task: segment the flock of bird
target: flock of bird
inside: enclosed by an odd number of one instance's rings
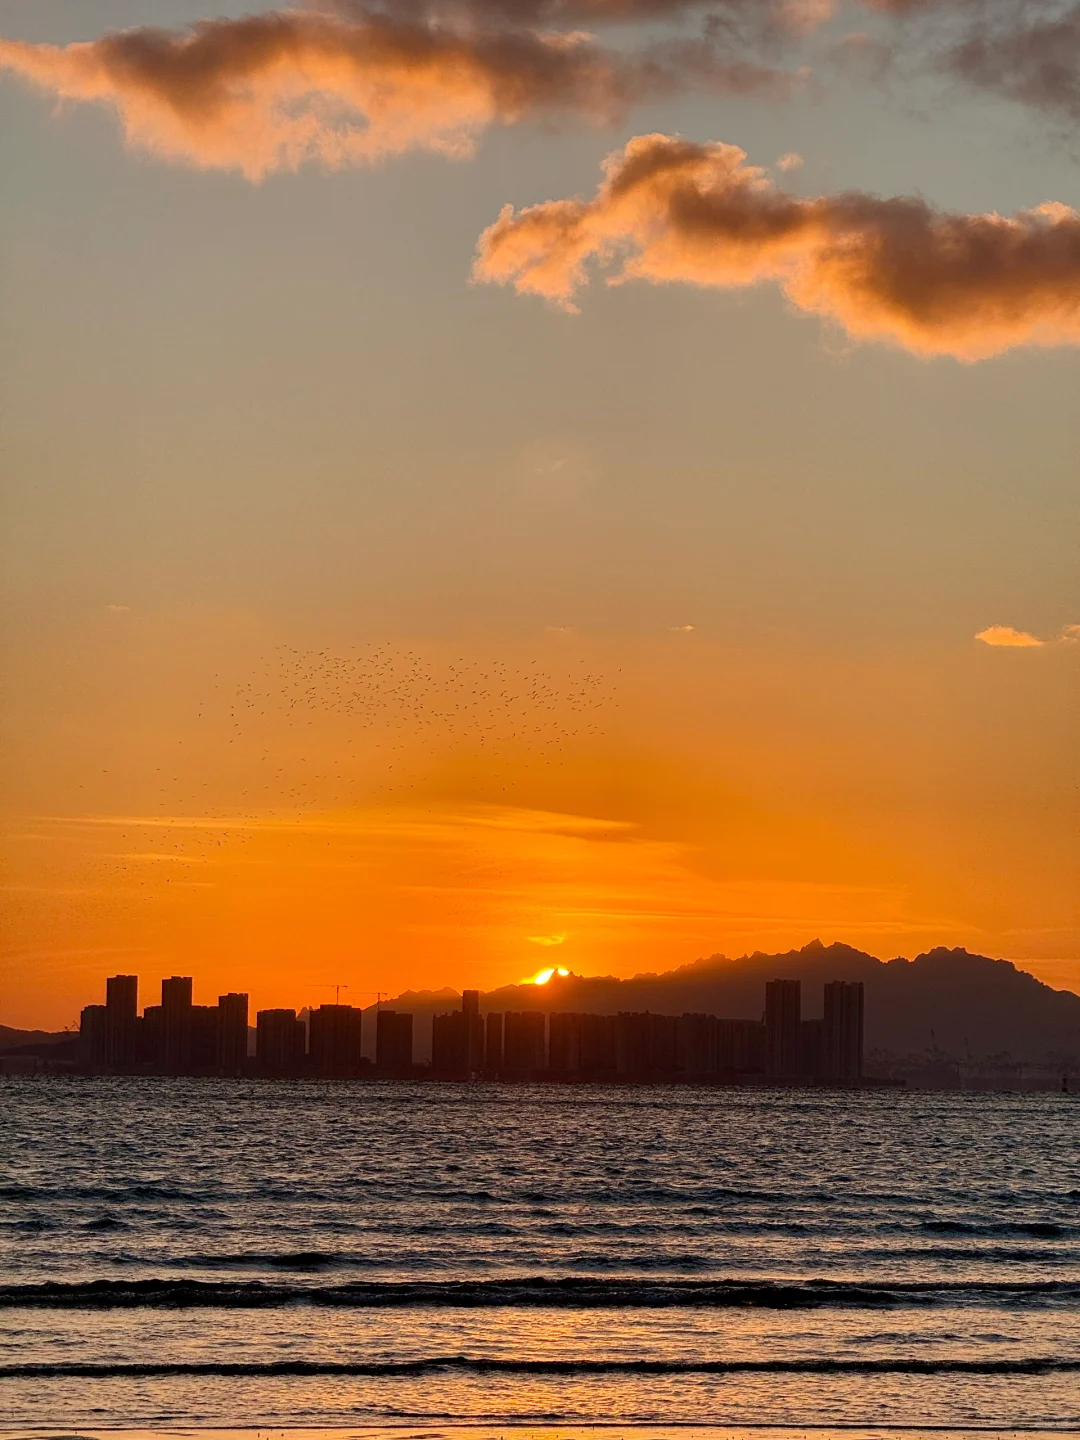
[[[618,705],[614,684],[580,662],[557,677],[534,662],[520,667],[499,660],[435,659],[408,648],[382,644],[342,652],[279,646],[235,690],[218,680],[214,694],[199,702],[195,735],[177,739],[156,770],[157,818],[113,831],[104,867],[138,888],[159,893],[163,885],[186,888],[204,883],[198,868],[203,862],[241,856],[271,815],[285,825],[313,812],[406,798],[452,752],[481,756],[488,788],[506,788],[518,768],[557,766],[567,748],[603,733],[605,714]],[[333,844],[332,836],[304,831],[306,844],[323,848]],[[224,803],[221,780],[223,768],[232,803]],[[222,739],[232,748],[220,755]]]
[[[430,735],[450,739],[470,738],[480,744],[503,743],[560,746],[580,736],[600,733],[594,712],[615,704],[613,687],[602,676],[587,670],[583,661],[560,682],[533,662],[522,670],[497,660],[484,664],[461,657],[451,662],[436,662],[415,651],[382,644],[340,653],[278,647],[256,678],[239,687],[230,713],[235,730],[242,731],[244,716],[283,714],[289,724],[312,723],[318,715],[342,717],[354,733],[380,728],[418,740]]]

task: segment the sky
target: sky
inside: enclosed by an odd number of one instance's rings
[[[1080,111],[1080,17],[1065,6],[793,0],[423,0],[255,11],[183,0],[0,0],[0,128],[3,452],[3,916],[0,1022],[69,1026],[114,972],[139,972],[148,1004],[162,975],[193,974],[197,1001],[241,988],[256,1006],[312,1004],[446,984],[492,988],[557,964],[587,975],[667,969],[700,957],[842,940],[887,959],[944,944],[1011,959],[1053,985],[1080,991],[1080,829],[1078,817],[1080,234],[1075,123]]]

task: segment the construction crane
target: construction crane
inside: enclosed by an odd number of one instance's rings
[[[324,982],[314,984],[313,988],[333,988],[335,991],[335,1005],[340,1004],[340,992],[345,989],[349,988],[348,983]]]
[[[335,1004],[340,1004],[340,992],[351,987],[346,983],[322,982],[315,984],[313,988],[333,988],[335,992]],[[359,990],[355,992],[359,995],[374,995],[376,999],[376,1011],[380,1008],[382,999],[388,998],[388,992],[378,991]]]

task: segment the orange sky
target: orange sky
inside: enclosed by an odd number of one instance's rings
[[[1054,811],[1050,790],[1034,818],[1028,796],[1041,782],[1039,758],[1016,733],[1015,666],[1036,664],[1025,677],[1023,715],[1050,714],[1073,657],[991,649],[970,641],[936,657],[850,657],[844,664],[795,652],[784,638],[749,653],[678,628],[635,643],[549,632],[523,652],[389,641],[338,650],[267,643],[252,616],[139,615],[114,609],[86,629],[79,658],[58,666],[39,652],[24,658],[26,694],[66,673],[66,704],[21,741],[24,752],[8,831],[6,1023],[67,1025],[115,970],[139,972],[149,1001],[162,974],[192,973],[204,1001],[229,988],[251,991],[254,1005],[319,1003],[339,981],[357,1003],[411,986],[498,986],[557,961],[587,975],[667,968],[705,954],[786,949],[816,937],[845,940],[886,958],[944,942],[1015,959],[1056,985],[1080,986],[1080,965],[1063,958],[1076,943],[1075,897],[1068,888],[1068,804]]]
[[[582,974],[668,968],[703,955],[845,940],[886,958],[944,943],[1007,958],[1080,991],[1078,443],[1080,216],[1060,86],[1038,89],[1025,69],[1039,17],[1017,16],[1017,48],[979,70],[981,6],[739,6],[739,25],[708,27],[695,4],[524,4],[514,11],[478,0],[383,21],[336,6],[264,13],[188,0],[0,0],[4,454],[0,570],[1,1024],[70,1025],[110,973],[193,974],[200,999],[248,989],[256,1006],[431,985],[495,987],[559,960]],[[896,57],[892,87],[867,60]]]

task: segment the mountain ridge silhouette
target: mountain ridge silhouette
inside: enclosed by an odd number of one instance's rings
[[[775,978],[801,979],[804,1019],[822,1015],[822,985],[831,980],[861,980],[865,987],[865,1033],[867,1054],[982,1060],[1004,1056],[1017,1063],[1080,1063],[1080,995],[1048,986],[1010,961],[973,954],[962,948],[936,947],[909,960],[901,956],[886,961],[843,943],[814,941],[800,948],[776,954],[758,951],[734,959],[716,953],[661,972],[645,972],[623,979],[613,976],[555,976],[543,986],[530,982],[506,985],[480,994],[482,1011],[531,1010],[612,1013],[649,1010],[663,1014],[708,1013],[728,1018],[761,1019],[766,981]],[[462,992],[446,985],[438,989],[407,990],[381,1003],[386,1008],[412,1012],[416,1018],[418,1059],[430,1050],[430,1017],[459,1007]],[[0,1053],[31,1045],[46,1053],[52,1044],[73,1039],[70,1032],[27,1031],[0,1025]]]
[[[838,941],[827,945],[817,939],[799,949],[775,954],[759,951],[733,959],[716,953],[663,972],[645,972],[623,979],[612,976],[554,976],[544,985],[517,983],[481,993],[481,1010],[562,1010],[601,1013],[650,1010],[659,1014],[710,1013],[726,1018],[761,1019],[766,980],[788,977],[802,981],[803,1018],[819,1018],[823,1009],[823,985],[832,980],[859,980],[865,985],[866,1049],[899,1056],[931,1053],[963,1060],[1007,1055],[1017,1062],[1040,1063],[1080,1056],[1080,995],[1048,986],[1012,962],[939,946],[909,959],[898,957],[886,961]],[[447,1010],[461,992],[409,991],[383,1004],[421,1016]]]

